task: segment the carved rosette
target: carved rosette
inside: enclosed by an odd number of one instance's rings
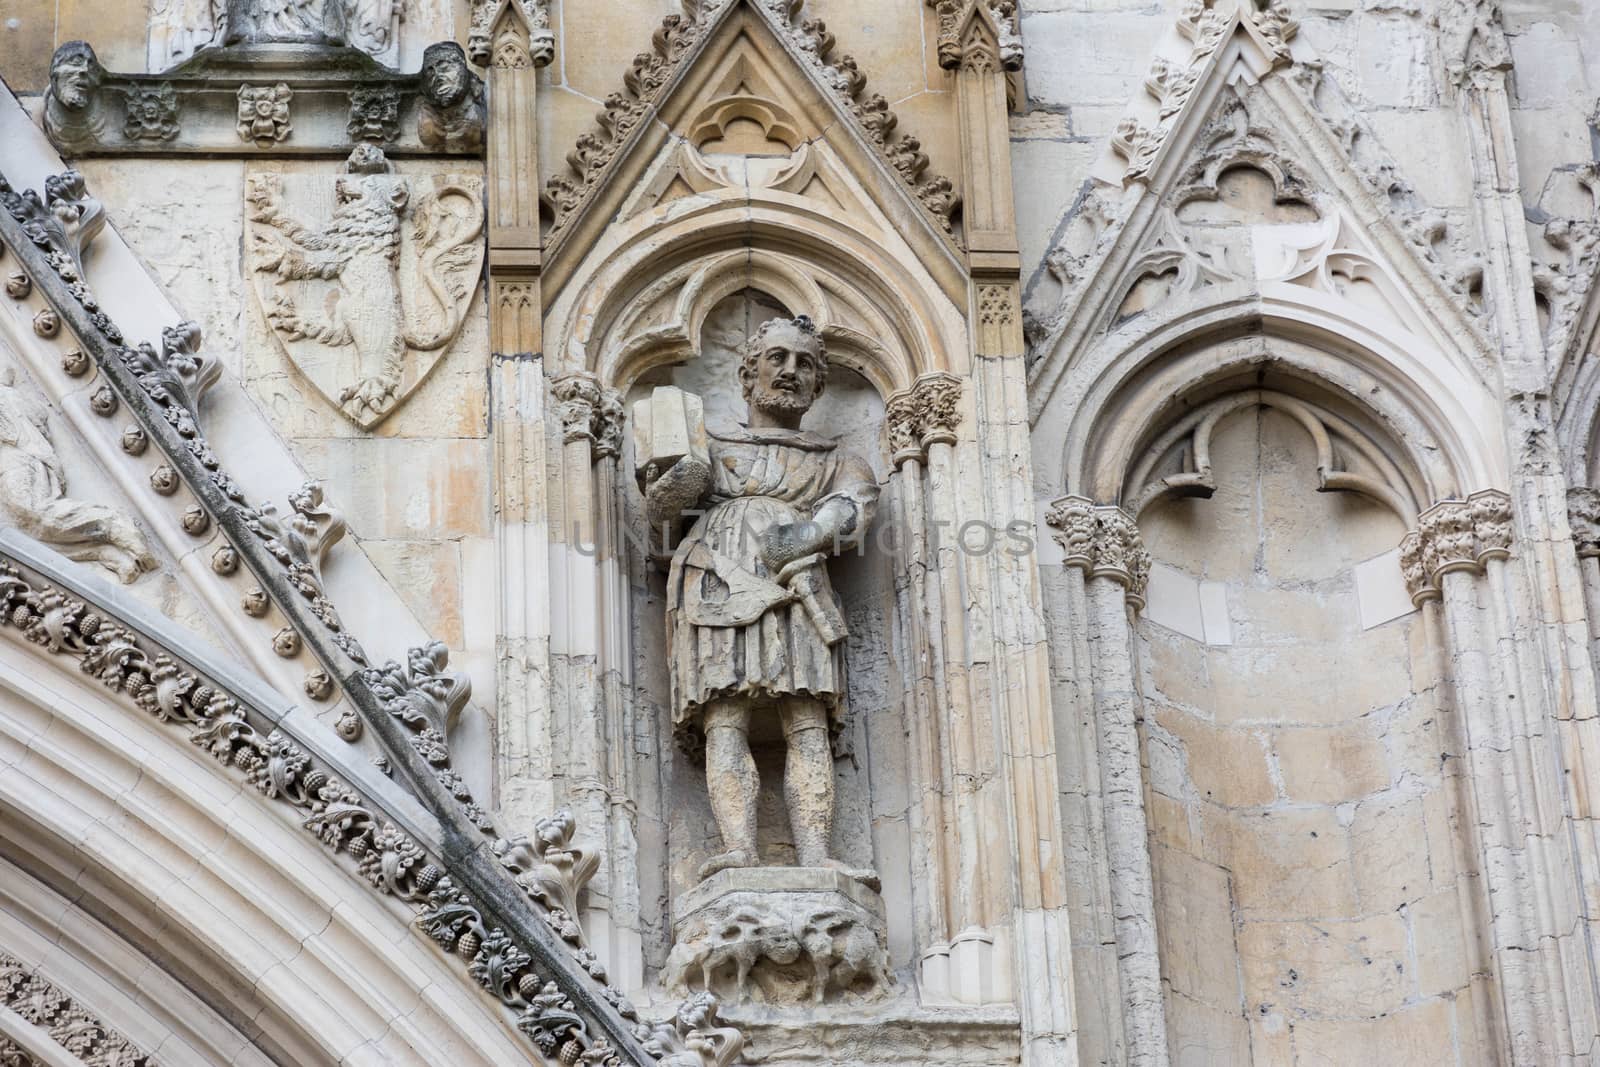
[[[1488,560],[1509,558],[1513,539],[1513,528],[1510,496],[1500,490],[1483,490],[1469,495],[1465,500],[1447,500],[1436,503],[1419,516],[1417,530],[1407,533],[1400,545],[1400,563],[1403,576],[1414,604],[1440,598],[1440,577],[1453,572],[1482,573]]]
[[[1600,488],[1577,487],[1568,490],[1568,514],[1577,551],[1580,558],[1600,558]]]
[[[891,394],[886,405],[886,421],[893,461],[897,467],[907,460],[924,458],[929,447],[935,444],[954,444],[958,441],[957,430],[961,421],[961,379],[947,372],[933,372],[919,377],[910,388]]]
[[[1064,553],[1064,565],[1085,570],[1087,578],[1106,577],[1124,586],[1130,604],[1137,610],[1143,609],[1152,560],[1144,545],[1135,519],[1119,506],[1094,504],[1089,498],[1070,495],[1054,501],[1044,517]]]

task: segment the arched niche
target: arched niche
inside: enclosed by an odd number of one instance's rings
[[[1287,283],[1209,285],[1126,322],[1088,349],[1033,421],[1037,482],[1108,502],[1121,500],[1122,477],[1142,436],[1179,397],[1215,393],[1216,383],[1266,367],[1366,410],[1368,423],[1382,428],[1413,488],[1417,507],[1507,482],[1507,464],[1494,397],[1466,362],[1395,322],[1371,317],[1350,300]]]
[[[1463,803],[1444,753],[1458,749],[1428,621],[1409,603],[1395,548],[1416,517],[1403,479],[1381,451],[1393,443],[1367,437],[1317,404],[1263,385],[1199,404],[1189,440],[1204,440],[1205,494],[1162,491],[1140,495],[1139,528],[1152,562],[1146,603],[1134,626],[1134,661],[1144,711],[1139,725],[1153,878],[1153,900],[1169,1049],[1207,1047],[1228,1063],[1277,1063],[1274,1048],[1293,1046],[1296,1056],[1342,1061],[1351,1048],[1403,1048],[1419,1062],[1473,1064],[1480,1036],[1472,1019],[1455,1011],[1471,997],[1473,916],[1466,906],[1474,872],[1461,870]],[[1361,481],[1330,493],[1329,455],[1344,478]]]
[[[850,634],[846,641],[848,688],[840,735],[835,738],[836,817],[834,823],[834,855],[856,866],[873,866],[880,848],[872,839],[873,794],[894,787],[904,770],[904,755],[895,756],[893,738],[902,730],[891,653],[894,587],[888,516],[881,507],[859,550],[846,552],[827,564],[833,584],[841,599]],[[725,294],[699,318],[695,357],[679,364],[656,366],[635,380],[625,399],[629,405],[659,385],[675,385],[702,397],[708,430],[725,432],[743,424],[747,410],[737,379],[740,346],[766,319],[796,315],[796,307],[774,293],[747,287]],[[679,891],[695,884],[698,865],[721,849],[706,795],[703,765],[696,754],[674,745],[670,710],[661,699],[655,743],[665,765],[663,842],[669,884]],[[892,472],[883,429],[884,404],[872,382],[845,362],[831,366],[825,393],[805,419],[804,428],[836,439],[840,447],[865,458],[882,484]],[[662,604],[666,578],[663,560],[650,561],[643,552],[630,555],[628,573],[635,630],[651,635],[636,647],[631,665],[636,690],[657,694],[668,692]],[[762,786],[758,822],[763,863],[782,866],[796,862],[782,795],[783,749],[775,715],[758,716],[751,729]],[[629,529],[644,532],[643,499],[628,473],[635,470],[630,441],[624,440],[620,508]],[[892,897],[895,875],[887,874]]]
[[[614,225],[604,245],[589,255],[547,314],[547,348],[559,366],[590,371],[604,384],[623,390],[650,366],[680,361],[693,355],[698,323],[727,294],[751,286],[779,295],[786,305],[811,316],[828,337],[840,363],[863,374],[883,396],[910,386],[919,374],[936,371],[964,372],[968,360],[965,318],[953,299],[900,238],[833,216],[811,198],[770,190],[754,203],[741,189],[704,193]]]
[[[1078,675],[1055,689],[1067,831],[1093,843],[1072,905],[1074,934],[1088,942],[1073,960],[1080,991],[1116,980],[1123,1003],[1154,1005],[1135,1029],[1114,1001],[1079,994],[1086,1059],[1116,1048],[1210,1049],[1220,1062],[1264,1063],[1301,1027],[1300,1046],[1337,1059],[1355,1041],[1382,1048],[1423,1012],[1450,1012],[1486,963],[1470,933],[1480,918],[1470,787],[1442,767],[1438,753],[1467,747],[1449,698],[1451,650],[1477,640],[1413,605],[1397,549],[1432,504],[1505,483],[1490,397],[1464,364],[1402,329],[1379,330],[1347,301],[1287,285],[1213,284],[1139,314],[1090,347],[1033,422],[1040,483],[1071,493],[1049,509],[1068,567],[1042,559],[1054,670]],[[1124,569],[1072,560],[1071,515],[1088,516],[1135,547]],[[1400,979],[1363,987],[1373,972],[1340,975],[1338,959],[1364,944]],[[1415,957],[1415,937],[1448,949],[1448,967]],[[1470,1048],[1491,1024],[1461,1017],[1461,1047]],[[1133,796],[1106,783],[1140,782]]]

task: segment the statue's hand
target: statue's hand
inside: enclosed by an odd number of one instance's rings
[[[664,470],[656,463],[648,464],[641,473],[647,501],[654,516],[658,518],[675,517],[698,502],[710,485],[710,469],[705,463],[692,456],[685,456]]]
[[[822,550],[828,538],[827,531],[814,521],[774,524],[761,535],[761,559],[771,574],[776,574],[791,562]]]

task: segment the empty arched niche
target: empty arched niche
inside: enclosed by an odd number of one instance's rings
[[[841,601],[846,623],[847,696],[834,743],[836,797],[832,855],[852,865],[873,867],[880,873],[889,921],[892,965],[903,968],[911,958],[909,844],[902,821],[875,820],[874,814],[905,805],[907,760],[901,686],[894,664],[893,524],[884,500],[860,545],[828,562],[829,575]],[[659,968],[672,942],[666,916],[672,895],[696,884],[699,865],[722,848],[707,796],[701,755],[675,737],[670,706],[665,620],[666,554],[659,531],[647,532],[631,439],[624,441],[619,489],[622,519],[630,533],[625,573],[631,624],[634,699],[653,713],[640,716],[640,729],[650,733],[634,740],[659,754],[651,781],[639,783],[639,833],[642,881],[659,885],[665,907],[655,938],[646,937],[646,957]],[[706,426],[713,435],[740,427],[748,413],[737,375],[742,344],[767,320],[807,312],[759,289],[744,287],[715,302],[700,321],[695,354],[679,363],[653,365],[625,387],[628,409],[659,386],[673,385],[702,398]],[[803,429],[838,440],[838,447],[863,457],[882,485],[892,473],[884,435],[884,402],[877,387],[849,364],[850,338],[823,331],[831,360],[824,394],[804,419]],[[757,838],[764,863],[794,864],[794,843],[783,797],[784,746],[776,714],[758,709],[752,718],[751,737],[761,781]]]
[[[1447,753],[1454,749],[1445,709],[1438,706],[1439,662],[1423,615],[1412,608],[1395,549],[1415,520],[1418,483],[1378,425],[1357,407],[1302,379],[1254,375],[1215,383],[1204,394],[1184,396],[1136,451],[1121,492],[1153,559],[1145,607],[1135,626],[1136,669],[1143,700],[1142,742],[1162,985],[1174,1063],[1387,1062],[1470,1063],[1476,1046],[1468,990],[1473,969],[1457,853],[1458,807]]]

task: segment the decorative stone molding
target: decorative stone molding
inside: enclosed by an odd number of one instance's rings
[[[655,106],[664,87],[674,81],[685,57],[702,45],[710,30],[745,0],[684,0],[684,14],[666,15],[652,39],[651,51],[638,53],[623,80],[623,90],[609,94],[590,131],[581,135],[567,156],[570,172],[553,176],[546,184],[546,199],[554,213],[551,235],[561,232],[604,183],[606,173]],[[864,95],[868,81],[851,55],[834,55],[835,39],[821,19],[800,19],[801,2],[750,2],[750,6],[765,15],[796,56],[831,90],[841,108],[851,115],[866,138],[944,234],[954,237],[952,218],[961,201],[953,182],[940,175],[917,180],[927,163],[920,163],[920,141],[901,130],[896,140],[897,117],[882,94]]]
[[[1600,490],[1586,487],[1576,487],[1568,490],[1568,515],[1579,558],[1600,558]]]
[[[420,72],[408,75],[381,65],[361,49],[333,43],[294,43],[272,40],[206,47],[179,66],[158,75],[106,71],[87,42],[62,44],[52,59],[44,110],[45,128],[53,143],[67,155],[147,154],[155,144],[165,153],[221,155],[339,155],[362,143],[379,143],[399,154],[478,155],[482,150],[482,85],[453,41],[430,46]],[[366,5],[394,0],[359,0]],[[452,117],[441,123],[441,111]]]
[[[516,875],[517,882],[549,910],[552,928],[568,940],[581,945],[583,941],[579,921],[578,895],[597,873],[600,860],[598,853],[575,844],[576,820],[570,810],[564,808],[553,816],[537,821],[532,839],[525,837],[496,841],[494,848],[502,864]]]
[[[113,611],[36,576],[28,566],[0,552],[0,632],[15,634],[51,654],[76,658],[80,669],[158,720],[184,731],[190,741],[241,777],[267,800],[289,805],[298,821],[334,854],[350,856],[356,873],[380,894],[395,897],[418,912],[418,926],[446,950],[461,957],[470,975],[516,1016],[516,1024],[544,1054],[561,1060],[619,1067],[646,1054],[626,1026],[609,1026],[613,1038],[628,1042],[631,1061],[596,1031],[596,1011],[612,1011],[631,1025],[640,1025],[636,1011],[593,968],[591,952],[570,944],[566,950],[587,978],[578,996],[572,973],[551,967],[560,942],[550,933],[514,936],[487,915],[478,897],[452,877],[450,864],[391,821],[382,804],[329,773],[272,712],[256,707],[217,678],[190,668],[181,655],[120,621]],[[0,997],[5,995],[6,962],[0,958]],[[555,914],[539,904],[546,925],[556,926]]]
[[[270,600],[328,673],[336,679],[402,781],[456,843],[498,834],[454,771],[436,762],[427,742],[465,698],[465,678],[446,672],[441,645],[414,649],[406,662],[369,670],[361,646],[344,630],[310,562],[328,542],[333,523],[316,494],[307,494],[292,506],[312,527],[299,533],[306,551],[293,550],[291,533],[270,514],[247,505],[242,491],[212,453],[198,422],[196,374],[185,380],[186,364],[142,357],[104,313],[80,274],[81,241],[97,220],[76,174],[47,179],[45,196],[17,192],[0,176],[0,244],[15,252],[27,274],[77,337],[107,383],[210,517],[258,586],[250,591],[265,614]],[[646,1055],[629,1025],[637,1017],[586,948],[565,942],[551,929],[547,911],[515,883],[486,847],[454,850],[447,876],[409,881],[419,864],[384,859],[409,853],[398,844],[362,849],[363,873],[375,885],[422,904],[421,925],[435,940],[469,960],[478,982],[519,1016],[519,1025],[537,1041],[549,1038],[553,1055],[578,1042],[571,1055],[593,1063],[641,1062]],[[197,741],[242,770],[270,797],[286,795],[295,804],[318,807],[306,823],[336,849],[374,829],[372,821],[325,790],[326,777],[300,778],[310,761],[275,752],[276,743],[220,715],[209,699],[215,691],[196,682],[164,689],[122,643],[101,652],[99,615],[71,640],[64,636],[73,619],[44,615],[72,599],[62,594],[29,601],[33,586],[19,578],[7,586],[18,599],[1,620],[51,648],[96,657],[84,669],[145,702],[165,700],[163,716],[213,726]],[[588,1029],[569,1027],[547,1002],[529,999],[552,981]],[[241,743],[256,754],[233,757]],[[172,705],[169,692],[191,702]]]
[[[954,444],[958,438],[956,432],[961,420],[962,379],[945,372],[932,372],[919,377],[911,387],[891,395],[886,402],[886,423],[893,461],[897,467],[906,460],[924,458],[928,447],[934,444]]]
[[[663,981],[670,990],[712,992],[740,1003],[753,993],[770,1006],[880,996],[889,986],[885,923],[878,895],[836,871],[818,868],[755,867],[721,871],[679,897],[674,907],[675,944],[663,971]]]
[[[550,63],[554,55],[554,36],[551,30],[547,5],[541,0],[473,0],[468,42],[468,50],[473,62],[481,66],[497,65],[542,67]],[[506,18],[519,16],[523,20],[525,32],[521,37],[506,33],[504,40],[497,32]],[[514,7],[516,15],[507,14]]]
[[[718,1017],[720,1002],[714,993],[702,992],[689,997],[680,1007],[671,1021],[652,1025],[641,1025],[638,1032],[646,1050],[659,1058],[662,1067],[727,1067],[740,1061],[745,1039],[737,1028],[722,1025]]]
[[[148,1067],[153,1061],[150,1055],[139,1048],[128,1038],[105,1024],[92,1012],[30,965],[7,953],[0,953],[0,1005],[21,1017],[25,1022],[42,1031],[72,1057],[92,1067]],[[30,1065],[38,1062],[7,1038],[0,1037],[0,1065]]]
[[[1145,90],[1156,106],[1157,119],[1154,124],[1141,123],[1133,114],[1124,118],[1113,131],[1111,148],[1126,161],[1123,185],[1146,179],[1179,115],[1193,93],[1207,64],[1235,26],[1252,36],[1276,65],[1290,60],[1289,43],[1298,32],[1298,23],[1285,9],[1281,0],[1273,0],[1260,11],[1252,0],[1182,0],[1176,25],[1180,35],[1190,43],[1190,54],[1181,62],[1159,55],[1144,82]]]
[[[1403,577],[1413,602],[1418,605],[1440,596],[1440,577],[1458,571],[1481,573],[1488,560],[1509,558],[1514,534],[1510,496],[1498,490],[1483,490],[1469,495],[1465,500],[1447,500],[1436,503],[1418,515],[1418,529],[1408,533],[1400,544],[1400,563]]]
[[[1152,561],[1144,545],[1135,520],[1119,506],[1097,505],[1087,498],[1070,495],[1053,502],[1044,517],[1065,554],[1064,565],[1084,570],[1088,578],[1107,577],[1126,588],[1129,602],[1136,610],[1142,609]]]

